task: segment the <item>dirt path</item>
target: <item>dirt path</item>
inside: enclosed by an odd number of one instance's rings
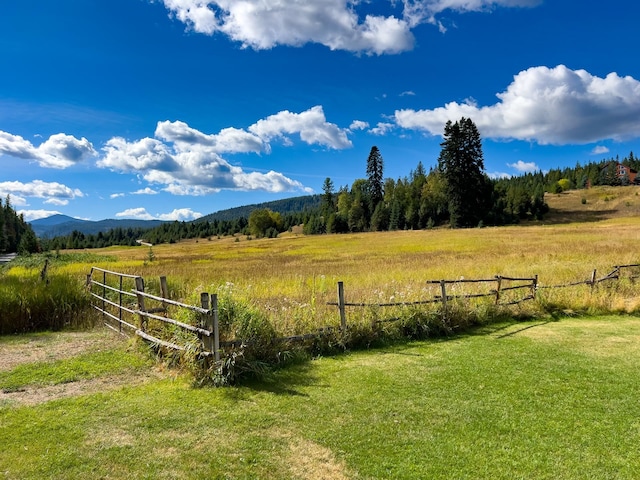
[[[38,362],[51,362],[76,356],[84,353],[110,349],[120,343],[126,343],[128,339],[105,328],[98,328],[87,332],[59,332],[0,337],[0,372],[10,370],[20,365]],[[29,386],[17,391],[4,392],[0,390],[0,405],[33,405],[57,399],[105,391],[111,391],[126,386],[137,385],[168,376],[158,368],[152,368],[141,372],[114,375],[49,386]]]
[[[88,332],[62,332],[7,336],[0,338],[0,372],[12,369],[21,364],[48,361],[53,361],[72,357],[90,351],[98,351],[111,348],[117,343],[126,342],[127,339],[105,328],[99,328]]]

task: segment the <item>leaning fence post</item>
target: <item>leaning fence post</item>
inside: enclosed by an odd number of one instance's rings
[[[597,271],[595,268],[592,273],[591,280],[590,279],[591,290],[593,290],[596,283],[596,277]]]
[[[500,296],[501,285],[502,281],[502,277],[498,275],[496,276],[497,284],[496,290],[495,295],[496,293],[495,305],[497,305],[499,304]]]
[[[338,281],[338,305],[340,314],[341,326],[342,330],[346,329],[346,320],[344,292],[344,285],[342,281]]]
[[[144,296],[140,293],[144,292],[144,279],[141,277],[136,277],[135,280],[136,289],[136,293],[138,305],[140,325],[141,332],[145,332],[146,328],[146,319],[142,312],[146,312]]]

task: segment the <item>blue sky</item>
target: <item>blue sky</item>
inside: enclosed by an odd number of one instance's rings
[[[404,177],[421,161],[427,169],[437,163],[444,123],[464,116],[472,118],[482,134],[486,170],[492,177],[567,166],[640,152],[640,67],[637,34],[640,5],[626,0],[593,1],[545,0],[297,0],[36,0],[2,2],[0,17],[0,196],[11,195],[13,205],[29,220],[58,213],[86,219],[130,218],[190,220],[225,208],[320,192],[324,179],[330,176],[337,188],[365,176],[366,160],[374,144],[384,157],[385,177]]]

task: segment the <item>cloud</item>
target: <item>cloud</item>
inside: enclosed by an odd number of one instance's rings
[[[186,221],[193,220],[199,218],[203,216],[203,214],[199,212],[196,212],[189,208],[184,208],[180,209],[175,209],[171,212],[166,214],[160,214],[158,218],[161,220],[170,221]]]
[[[139,207],[137,208],[131,208],[115,214],[116,218],[129,218],[143,220],[152,220],[157,219],[147,212],[145,208]]]
[[[259,172],[246,172],[242,167],[232,165],[222,157],[222,153],[270,153],[272,142],[277,140],[286,146],[293,145],[292,135],[299,135],[300,140],[310,145],[318,145],[332,149],[343,149],[353,147],[347,136],[348,131],[326,121],[322,107],[317,106],[300,113],[284,111],[260,120],[245,130],[230,128],[223,129],[217,134],[206,134],[195,129],[183,122],[158,122],[154,138],[146,138],[130,142],[118,136],[109,140],[103,149],[105,155],[97,163],[98,167],[111,169],[115,171],[139,173],[147,182],[164,186],[164,190],[175,195],[206,195],[223,189],[238,190],[261,190],[270,192],[309,191],[302,184],[275,171]]]
[[[516,170],[521,173],[535,172],[541,169],[538,166],[535,162],[525,162],[519,159],[516,163],[510,164],[506,164],[510,167]]]
[[[272,48],[278,45],[301,46],[307,43],[316,43],[324,45],[331,49],[374,54],[393,54],[412,49],[415,39],[406,20],[390,16],[367,14],[362,18],[356,12],[357,2],[345,0],[312,0],[292,2],[284,2],[280,0],[163,0],[165,6],[175,17],[196,32],[212,35],[218,33],[223,34],[249,48],[259,50]]]
[[[147,212],[145,208],[141,207],[136,208],[131,208],[115,214],[115,216],[119,218],[131,218],[143,220],[183,221],[187,221],[196,219],[203,216],[200,212],[196,212],[189,208],[175,209],[171,212],[154,216]]]
[[[413,49],[415,41],[412,29],[423,23],[435,24],[443,33],[447,29],[436,16],[447,10],[463,13],[467,12],[490,11],[497,7],[532,7],[540,4],[542,0],[411,0],[380,2],[362,2],[358,0],[312,0],[289,2],[278,0],[162,0],[173,17],[187,25],[191,30],[208,35],[220,34],[228,36],[231,40],[241,43],[243,47],[257,50],[270,49],[279,45],[298,47],[308,43],[322,44],[332,50],[338,50],[375,55],[396,54]],[[369,3],[383,3],[382,7],[387,9],[386,15],[380,15],[380,6],[376,5],[375,14]]]
[[[411,91],[405,91],[399,94],[400,97],[409,96],[414,96],[416,95],[415,92]]]
[[[603,146],[599,145],[599,146],[594,147],[590,153],[592,154],[590,155],[599,155],[609,153],[610,149],[605,146]]]
[[[316,144],[326,146],[333,149],[343,149],[352,147],[351,141],[347,138],[346,131],[326,121],[322,106],[315,106],[310,109],[298,114],[287,111],[283,111],[260,120],[249,127],[249,131],[261,138],[267,143],[276,138],[283,139],[286,145],[291,141],[285,136],[289,134],[299,134],[301,140],[310,145]]]
[[[455,121],[464,116],[472,119],[484,138],[510,140],[514,139],[554,145],[585,144],[610,139],[622,141],[640,136],[640,82],[629,76],[621,77],[612,72],[604,78],[594,76],[583,70],[571,70],[562,64],[554,68],[533,67],[516,75],[506,91],[497,94],[499,101],[493,105],[480,107],[472,103],[462,103],[452,102],[432,110],[399,110],[395,112],[395,121],[403,128],[421,130],[434,135],[442,135],[445,123],[449,120]]]
[[[384,135],[387,133],[397,125],[393,124],[394,123],[379,122],[376,127],[373,128],[369,130],[369,133],[376,135]]]
[[[132,192],[133,195],[154,195],[158,194],[158,192],[148,187]]]
[[[60,205],[66,205],[68,201],[80,197],[84,197],[84,194],[78,189],[73,189],[65,185],[55,182],[45,182],[38,179],[28,183],[24,183],[17,181],[0,182],[0,197],[4,197],[9,194],[14,200],[16,195],[22,197],[29,197],[45,199],[45,203]]]
[[[64,169],[89,158],[97,154],[91,143],[86,138],[78,139],[72,136],[61,133],[52,135],[37,147],[20,136],[0,131],[0,155],[4,154],[13,157],[29,160],[34,160],[42,167],[49,168]]]
[[[498,179],[511,178],[512,176],[511,174],[503,172],[491,172],[486,174],[492,179]]]
[[[356,120],[354,120],[349,127],[349,131],[363,130],[369,127],[369,123],[364,121]]]
[[[123,193],[114,193],[109,196],[109,198],[113,199],[123,197],[126,195]]]
[[[435,16],[447,10],[451,10],[459,13],[474,12],[487,12],[492,10],[497,7],[517,7],[519,8],[534,7],[542,3],[542,0],[413,0],[403,0],[404,6],[404,17],[411,27],[417,26],[418,24],[427,23],[437,25],[442,33],[446,32],[446,28],[441,21],[437,20]]]
[[[58,211],[42,210],[21,210],[16,213],[24,215],[25,220],[28,222],[42,218],[45,218],[62,213]]]

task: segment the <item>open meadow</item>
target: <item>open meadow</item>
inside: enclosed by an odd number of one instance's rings
[[[197,305],[200,292],[218,293],[260,310],[279,336],[298,334],[341,323],[335,303],[337,282],[343,282],[348,303],[415,302],[439,294],[427,280],[486,279],[496,275],[539,278],[536,298],[497,311],[490,300],[461,300],[465,308],[485,309],[468,327],[439,338],[413,342],[393,335],[377,347],[299,361],[260,379],[225,388],[195,388],[190,373],[153,360],[147,346],[104,329],[0,336],[0,472],[7,478],[118,478],[341,479],[354,478],[583,479],[634,479],[640,470],[637,446],[640,436],[637,372],[640,366],[640,291],[634,267],[617,278],[590,285],[590,278],[605,278],[616,266],[640,264],[640,202],[635,188],[596,190],[548,198],[552,211],[548,221],[507,227],[311,236],[290,232],[274,239],[208,238],[152,247],[120,247],[51,254],[48,273],[51,285],[64,292],[70,286],[57,286],[56,278],[74,278],[80,291],[91,266],[145,277],[152,292],[157,290],[159,276],[167,276],[170,298]],[[30,277],[37,286],[44,258],[35,256],[0,270],[0,305],[10,304]],[[412,307],[371,307],[346,309],[349,325],[404,315]],[[461,283],[454,295],[476,287]],[[50,300],[47,287],[38,286],[39,295]],[[66,309],[78,311],[79,300]]]

